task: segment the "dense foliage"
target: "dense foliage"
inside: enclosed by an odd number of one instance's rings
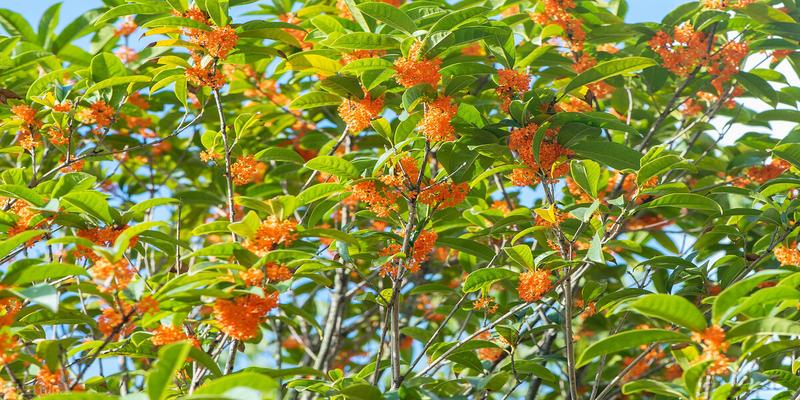
[[[683,4],[658,23],[625,23],[626,2],[577,0],[408,1],[104,0],[105,6],[59,26],[60,3],[46,9],[36,24],[8,8],[0,13],[0,159],[0,392],[8,399],[214,398],[460,399],[585,399],[640,398],[725,399],[800,397],[797,353],[800,337],[800,252],[796,243],[800,180],[800,88],[789,85],[800,70],[800,10],[794,0],[711,0]]]

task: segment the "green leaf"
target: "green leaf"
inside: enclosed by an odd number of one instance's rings
[[[722,325],[732,316],[729,311],[733,309],[741,300],[744,297],[763,282],[780,274],[785,274],[785,271],[775,270],[760,271],[740,281],[735,283],[721,291],[716,297],[712,309],[712,321],[717,325]]]
[[[338,105],[342,102],[342,98],[340,96],[326,92],[309,92],[297,98],[290,103],[289,107],[290,109],[301,110],[325,106]]]
[[[679,388],[673,385],[649,379],[643,379],[624,384],[621,392],[626,395],[644,392],[663,395],[669,398],[675,398],[686,399],[687,397]]]
[[[483,268],[469,274],[464,283],[462,288],[465,293],[473,292],[481,289],[495,282],[507,279],[511,279],[517,277],[518,273],[513,271],[501,268]]]
[[[737,74],[736,77],[737,82],[743,86],[746,93],[762,100],[774,107],[778,101],[778,92],[764,79],[754,74],[742,71]]]
[[[598,192],[601,185],[601,168],[599,164],[590,160],[572,160],[570,164],[570,172],[573,179],[581,188],[593,198],[597,198]]]
[[[17,234],[7,239],[0,242],[0,259],[5,257],[20,246],[46,232],[45,230],[28,230]]]
[[[372,385],[365,383],[358,383],[347,386],[340,391],[340,394],[345,395],[347,399],[364,400],[370,400],[383,398],[382,392],[376,387]]]
[[[341,36],[334,41],[331,47],[350,50],[361,49],[395,49],[399,47],[399,42],[391,36],[383,34],[379,34],[366,32],[353,32]]]
[[[666,294],[650,294],[642,297],[630,304],[631,308],[644,315],[661,319],[687,328],[693,331],[698,332],[703,330],[707,327],[705,318],[702,312],[690,302],[684,298],[679,296]]]
[[[127,69],[117,56],[107,52],[103,52],[93,57],[90,66],[92,80],[98,83],[111,78],[120,77],[127,75]]]
[[[270,147],[256,153],[255,158],[266,161],[283,161],[298,164],[303,164],[304,160],[297,152],[290,148]]]
[[[583,141],[569,145],[570,149],[583,158],[590,159],[602,163],[618,170],[637,170],[640,164],[641,154],[627,146],[615,142],[603,141]]]
[[[581,73],[570,81],[562,91],[566,93],[582,86],[603,80],[615,76],[644,69],[658,64],[656,61],[650,58],[644,57],[628,57],[624,58],[619,58],[599,63],[593,67]]]
[[[381,2],[369,2],[360,4],[357,6],[361,11],[363,13],[375,19],[404,32],[410,34],[416,31],[417,27],[413,20],[403,11],[391,5]]]
[[[158,227],[168,227],[167,223],[162,221],[150,221],[148,222],[144,222],[127,228],[122,232],[119,235],[116,239],[114,245],[114,261],[120,260],[128,248],[132,239],[143,232]]]
[[[627,132],[641,137],[640,132],[633,127],[620,120],[616,117],[610,114],[603,112],[559,112],[549,120],[561,126],[574,122],[598,128],[615,130]]]
[[[654,176],[660,176],[665,172],[673,169],[683,161],[681,158],[676,155],[666,155],[649,160],[642,165],[637,174],[637,184],[640,187]]]
[[[459,238],[445,237],[439,237],[437,240],[437,244],[441,246],[445,246],[465,253],[470,254],[487,261],[491,260],[495,256],[495,252],[492,249],[485,245],[472,240]]]
[[[521,266],[527,268],[532,268],[535,266],[534,261],[534,257],[531,250],[530,246],[525,244],[515,245],[516,246],[504,248],[505,253],[514,261]]]
[[[100,90],[111,87],[119,85],[132,83],[137,82],[150,82],[151,78],[147,76],[141,75],[135,75],[133,76],[126,76],[112,77],[104,80],[93,85],[86,90],[85,94],[87,95]]]
[[[82,267],[73,264],[55,263],[35,265],[28,265],[18,269],[12,269],[2,278],[2,283],[6,285],[13,285],[18,286],[41,281],[58,279],[64,277],[81,275],[88,276],[87,270]]]
[[[790,163],[796,168],[800,168],[800,144],[796,143],[789,143],[776,146],[773,150],[773,154]]]
[[[33,28],[25,19],[22,15],[8,9],[0,9],[0,24],[9,35],[16,36],[20,36],[24,41],[32,43],[37,43],[37,36]]]
[[[28,287],[19,291],[19,295],[29,300],[33,303],[41,305],[54,312],[58,312],[59,304],[59,294],[54,286],[46,284],[39,285]]]
[[[154,14],[167,13],[171,11],[171,9],[166,7],[161,7],[154,4],[122,4],[124,5],[117,6],[107,11],[92,24],[96,25],[100,25],[112,20],[114,20],[122,16],[133,15],[150,15]]]
[[[686,335],[674,331],[659,329],[643,329],[623,332],[604,338],[592,344],[580,355],[576,361],[576,366],[580,367],[587,364],[597,357],[636,348],[642,345],[648,345],[654,343],[664,343],[689,342],[690,338]]]
[[[790,320],[774,317],[765,317],[745,321],[736,325],[725,334],[728,339],[743,337],[773,335],[800,336],[800,323]]]
[[[77,192],[69,193],[62,197],[62,202],[63,202],[78,208],[91,216],[108,224],[112,222],[111,212],[106,197],[97,192],[89,191]]]
[[[157,360],[148,373],[145,384],[146,392],[151,400],[163,400],[169,395],[169,387],[174,380],[175,375],[183,366],[192,346],[187,342],[180,342],[167,345],[159,349]]]
[[[348,161],[342,158],[334,156],[318,156],[305,163],[305,167],[310,169],[327,173],[342,178],[354,178],[358,176],[358,170]]]
[[[194,394],[205,398],[256,399],[274,399],[278,397],[279,385],[273,379],[266,375],[252,372],[241,372],[235,374],[229,375],[207,382],[195,391]]]
[[[689,397],[693,399],[697,397],[699,384],[706,373],[706,369],[711,362],[710,360],[700,362],[685,370],[683,374],[683,381],[689,395]]]
[[[40,195],[33,190],[23,185],[0,185],[0,196],[20,199],[26,201],[36,207],[44,207],[48,202],[46,198]]]
[[[690,210],[702,210],[722,214],[722,207],[715,201],[705,196],[691,193],[672,193],[657,198],[650,202],[643,205],[642,207],[649,208],[665,207],[678,208],[686,208]]]

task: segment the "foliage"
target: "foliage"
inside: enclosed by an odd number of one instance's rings
[[[796,244],[800,155],[800,89],[789,85],[800,69],[800,10],[794,0],[687,2],[665,16],[661,23],[625,23],[626,1],[395,1],[104,0],[104,4],[59,28],[59,2],[46,10],[36,25],[8,8],[0,13],[0,164],[0,385],[6,398],[303,398],[369,399],[478,398],[745,398],[768,388],[775,399],[800,396],[796,354],[800,325],[800,252]],[[749,131],[773,127],[773,135]]]

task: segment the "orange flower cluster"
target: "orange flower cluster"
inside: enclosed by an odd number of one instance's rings
[[[227,58],[228,54],[236,45],[239,38],[234,29],[230,25],[222,27],[214,26],[211,31],[205,33],[196,44],[204,48],[210,56],[221,59]]]
[[[113,340],[120,336],[128,336],[136,327],[128,321],[123,324],[124,320],[123,314],[113,308],[105,308],[98,318],[97,325],[98,329],[104,336],[109,337]],[[131,311],[131,307],[126,304],[123,308],[123,312],[128,315]]]
[[[83,230],[78,230],[75,234],[79,237],[87,239],[96,244],[102,246],[112,246],[115,242],[117,238],[126,227],[115,228],[112,226],[108,226],[104,228],[94,228]],[[100,258],[96,255],[91,248],[88,248],[78,245],[75,255],[76,258],[83,257],[96,261]],[[137,243],[138,237],[131,238],[130,246],[133,247]]]
[[[776,259],[777,259],[781,266],[786,266],[790,265],[795,266],[800,266],[800,250],[798,250],[797,244],[796,240],[789,246],[780,245],[774,248],[773,252]]]
[[[457,112],[458,107],[452,104],[450,97],[444,96],[438,98],[427,106],[422,120],[419,125],[423,135],[430,141],[439,142],[447,142],[456,140],[454,133],[455,129],[451,123]]]
[[[555,108],[557,112],[589,112],[593,111],[592,105],[581,99],[571,96],[565,101],[557,103]]]
[[[410,273],[414,273],[418,272],[422,264],[428,260],[437,240],[438,236],[434,231],[423,230],[414,241],[412,250],[410,255],[408,255],[405,261],[405,267]],[[398,270],[396,262],[392,261],[382,265],[379,274],[382,277],[388,276],[397,277]],[[402,245],[394,243],[381,249],[379,255],[384,257],[393,255],[402,251]]]
[[[35,380],[34,387],[34,392],[38,395],[52,394],[61,392],[66,390],[69,386],[63,376],[62,370],[57,368],[52,372],[47,365],[43,364],[40,368]]]
[[[16,105],[11,108],[11,110],[17,120],[21,121],[21,125],[19,129],[18,140],[21,146],[28,151],[32,151],[39,144],[38,140],[39,136],[36,131],[41,128],[42,124],[36,117],[37,112],[33,107],[25,105]]]
[[[97,128],[105,128],[109,127],[113,121],[115,110],[111,107],[103,100],[98,100],[100,101],[95,102],[90,105],[90,117],[93,122],[97,124]]]
[[[12,297],[8,297],[0,299],[0,328],[11,325],[15,320],[16,316],[22,308],[22,302],[16,298]]]
[[[153,336],[151,337],[151,341],[154,346],[162,346],[168,344],[187,340],[191,342],[194,347],[200,347],[200,344],[197,338],[187,335],[182,327],[169,325],[161,325],[153,331]]]
[[[703,0],[703,8],[723,10],[728,7],[735,8],[743,8],[749,5],[757,2],[759,0],[740,0],[736,1],[726,0]]]
[[[563,29],[565,36],[563,39],[569,43],[570,49],[574,52],[579,52],[583,50],[586,34],[583,28],[581,21],[569,14],[568,10],[576,7],[574,0],[542,0],[543,12],[530,14],[532,20],[538,24],[544,26],[554,24],[559,26]]]
[[[218,298],[213,307],[214,317],[221,331],[237,340],[248,340],[257,336],[259,331],[259,326],[266,316],[267,313],[278,306],[278,298],[279,296],[277,292],[272,292],[263,297],[253,294],[235,298],[233,301]]]
[[[127,260],[123,259],[113,263],[103,258],[98,258],[89,270],[90,274],[97,284],[101,292],[110,292],[125,289],[132,279],[136,272],[134,268],[130,266]]]
[[[20,199],[13,200],[0,197],[0,205],[8,206],[12,200],[13,202],[8,210],[15,218],[15,225],[8,230],[7,235],[10,237],[34,227],[30,226],[34,218],[38,215],[36,211],[33,210],[28,202]],[[37,226],[45,222],[45,220],[41,220],[37,225]],[[31,247],[34,242],[28,246]]]
[[[203,67],[202,57],[196,54],[192,54],[194,66],[186,67],[185,74],[188,80],[193,84],[197,86],[206,86],[215,89],[219,89],[226,84],[225,78],[221,72],[211,63]]]
[[[703,350],[700,361],[711,361],[711,364],[708,366],[707,373],[711,375],[726,375],[730,372],[728,366],[733,360],[727,357],[724,353],[728,349],[729,345],[726,341],[726,336],[724,330],[720,327],[715,325],[705,329],[703,332],[693,332],[692,339],[699,344]]]
[[[390,215],[392,211],[398,211],[397,200],[399,196],[391,188],[381,185],[379,188],[375,181],[370,180],[357,183],[351,187],[353,197],[368,204],[369,209],[379,217],[386,217]]]
[[[418,198],[420,203],[443,209],[453,207],[464,201],[470,189],[468,183],[451,183],[443,182],[434,184],[432,186],[421,192]]]
[[[48,139],[52,144],[57,145],[65,145],[69,143],[69,139],[61,129],[53,128],[48,129]]]
[[[481,297],[474,301],[473,304],[474,309],[479,310],[483,310],[489,314],[492,314],[496,312],[499,306],[492,297],[485,296],[481,296]]]
[[[20,344],[17,337],[5,332],[0,332],[0,367],[1,367],[14,361],[18,356],[16,349]]]
[[[159,311],[159,303],[152,295],[148,295],[141,298],[139,302],[136,305],[136,309],[139,314],[155,313]]]
[[[530,84],[531,77],[527,73],[518,72],[512,69],[500,69],[498,72],[498,86],[495,90],[496,94],[501,100],[501,110],[507,113],[512,97],[516,94],[522,94],[528,91]]]
[[[138,107],[144,110],[149,109],[150,105],[147,99],[146,99],[138,92],[134,92],[130,94],[126,100],[127,103]]]
[[[569,164],[565,162],[566,158],[574,154],[574,152],[561,146],[555,139],[559,132],[555,129],[548,129],[540,146],[539,163],[535,161],[532,146],[534,136],[539,127],[537,124],[533,123],[522,128],[512,129],[509,142],[509,148],[516,153],[523,162],[535,172],[539,172],[554,179],[564,176],[569,170]]]
[[[384,103],[383,98],[372,99],[368,93],[363,99],[356,101],[349,99],[345,99],[339,106],[337,110],[339,115],[346,123],[349,131],[354,134],[362,131],[370,126],[371,120],[377,117],[383,109]]]
[[[780,176],[790,168],[791,164],[781,159],[773,159],[770,163],[764,166],[760,166],[748,168],[745,172],[750,181],[755,182],[759,184],[763,184],[768,181],[776,178]]]
[[[749,47],[747,43],[743,42],[728,42],[715,54],[711,58],[711,62],[707,70],[715,77],[712,81],[712,84],[721,96],[724,92],[724,84],[730,81],[740,70],[740,66],[742,62],[747,56],[749,52]]]
[[[342,54],[340,61],[341,64],[346,65],[356,60],[368,58],[380,58],[386,54],[385,50],[356,50],[352,52]]]
[[[441,59],[419,60],[423,43],[418,41],[411,45],[408,56],[400,58],[394,62],[396,74],[396,79],[399,84],[407,88],[426,83],[436,88],[441,78],[439,71],[441,63]]]
[[[114,35],[117,37],[125,37],[131,35],[136,30],[138,26],[135,22],[133,16],[125,16],[122,23],[115,28]]]
[[[235,185],[243,185],[256,182],[266,170],[266,164],[257,160],[253,155],[247,155],[240,158],[230,166],[231,176]]]
[[[518,292],[520,299],[521,299],[527,302],[534,302],[539,300],[544,295],[551,290],[552,285],[549,272],[544,270],[536,270],[522,273],[519,277]]]
[[[696,32],[691,23],[686,22],[674,28],[674,32],[673,37],[663,31],[659,31],[649,42],[651,49],[659,55],[663,62],[663,66],[672,72],[678,75],[685,76],[697,67],[702,65],[707,59],[708,53],[708,40],[702,32]]]
[[[536,171],[528,167],[523,168],[515,168],[509,176],[509,179],[514,186],[530,186],[539,183],[539,178],[536,174]]]
[[[274,216],[269,216],[256,231],[255,237],[245,242],[244,246],[258,255],[262,256],[273,250],[279,245],[290,246],[297,238],[296,230],[297,222],[292,220],[280,220]]]
[[[247,270],[239,273],[240,278],[244,281],[246,286],[250,287],[257,286],[262,286],[264,282],[264,271],[258,268],[250,268]]]
[[[270,282],[279,282],[286,281],[292,278],[293,274],[291,270],[287,267],[285,265],[272,263],[268,263],[266,267],[266,275]]]
[[[498,347],[485,347],[477,349],[477,353],[478,357],[482,360],[494,362],[498,360],[503,356],[505,352],[502,348]],[[479,340],[493,341],[491,335],[488,331],[484,331],[475,338]]]

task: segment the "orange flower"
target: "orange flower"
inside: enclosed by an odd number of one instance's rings
[[[515,168],[509,176],[511,183],[515,186],[530,186],[538,183],[539,179],[533,169],[525,167],[526,168]]]
[[[234,163],[230,167],[232,179],[235,185],[243,185],[255,182],[257,182],[260,177],[266,170],[266,164],[257,160],[253,155],[248,155],[241,157]]]
[[[780,265],[783,266],[791,265],[795,266],[800,265],[800,250],[798,250],[796,241],[793,241],[789,247],[783,246],[785,245],[780,245],[774,248],[773,252]]]
[[[18,120],[22,121],[23,124],[28,126],[31,129],[36,129],[41,128],[42,122],[37,119],[36,116],[37,111],[30,106],[26,105],[16,105],[11,108],[11,111],[15,116]]]
[[[19,346],[19,342],[17,337],[5,332],[0,332],[0,367],[1,367],[12,362],[17,358],[18,354],[16,350]]]
[[[530,271],[520,274],[519,279],[518,291],[520,299],[521,299],[527,302],[534,302],[539,300],[546,293],[551,290],[552,285],[549,272],[544,270],[537,270],[535,271]]]
[[[153,331],[153,336],[151,337],[151,341],[154,346],[161,346],[172,343],[183,341],[190,341],[194,347],[200,348],[200,343],[195,337],[191,337],[185,333],[182,327],[169,325],[161,325]]]
[[[217,153],[212,150],[203,150],[205,151],[201,151],[200,156],[201,161],[206,162],[217,160],[223,158],[222,154]]]
[[[440,59],[424,60],[419,60],[422,47],[422,42],[417,41],[410,46],[408,57],[402,57],[394,62],[396,74],[395,78],[399,84],[407,88],[426,83],[436,88],[441,78],[439,71],[441,63]]]
[[[245,247],[257,254],[262,256],[273,250],[279,245],[290,246],[297,238],[296,230],[297,222],[290,220],[279,220],[276,216],[271,216],[262,222],[260,227],[258,228],[254,237],[245,242]]]
[[[120,336],[128,336],[136,327],[128,321],[123,324],[124,318],[123,314],[112,308],[106,308],[98,318],[97,325],[98,329],[103,335],[112,339],[112,340]],[[127,314],[131,312],[131,307],[126,305],[123,310]]]
[[[748,168],[745,173],[750,180],[759,184],[763,184],[770,180],[774,179],[780,176],[791,167],[791,164],[781,159],[773,159],[770,163],[764,166],[760,166]]]
[[[494,362],[498,360],[503,356],[505,352],[502,348],[496,347],[484,347],[477,350],[477,352],[479,359]],[[476,339],[481,340],[492,341],[492,337],[487,330],[476,336]]]
[[[8,297],[0,299],[0,328],[4,326],[10,326],[15,320],[16,316],[22,307],[22,302],[18,299],[14,297]]]
[[[682,76],[686,76],[698,66],[702,65],[707,57],[708,51],[707,37],[701,32],[695,32],[692,24],[688,22],[674,28],[674,37],[662,31],[657,32],[655,36],[650,40],[649,44],[652,50],[660,56],[663,62],[663,66],[675,74]]]
[[[442,209],[454,207],[463,201],[469,192],[469,185],[466,183],[455,184],[457,183],[447,183],[443,182],[441,183],[433,184],[431,187],[421,192],[419,196],[419,202],[426,205],[438,207]]]
[[[61,369],[56,368],[55,371],[51,371],[45,363],[40,368],[35,380],[34,391],[37,395],[52,394],[62,392],[67,388]]]
[[[532,20],[538,24],[544,26],[554,24],[560,26],[564,31],[563,39],[568,43],[571,50],[575,52],[583,51],[584,42],[586,34],[583,28],[580,20],[569,14],[567,10],[575,8],[575,4],[573,0],[544,0],[540,2],[543,4],[543,12],[530,14]]]
[[[484,310],[488,313],[491,314],[495,313],[499,305],[495,303],[493,298],[489,297],[483,297],[483,296],[473,302],[474,309],[479,310]]]
[[[257,286],[262,286],[263,284],[265,274],[261,269],[255,268],[250,268],[247,270],[239,273],[239,275],[248,287]]]
[[[121,290],[126,288],[132,279],[136,272],[134,268],[130,266],[127,260],[123,259],[113,263],[103,258],[96,260],[94,265],[89,269],[89,273],[98,285],[100,292],[111,292],[117,290]]]
[[[125,16],[122,23],[115,28],[114,35],[117,37],[122,37],[131,35],[137,28],[138,26],[134,21],[133,16]]]
[[[98,128],[103,128],[110,127],[115,114],[115,110],[111,107],[103,100],[99,100],[99,101],[92,103],[90,107],[91,119],[96,123]]]
[[[270,282],[280,282],[288,280],[292,278],[292,272],[289,268],[284,265],[280,265],[272,263],[268,263],[266,267],[266,275]]]
[[[52,106],[52,110],[55,112],[62,113],[66,113],[72,110],[72,104],[69,100],[65,100],[65,101],[58,103],[57,103]]]
[[[405,263],[406,268],[410,273],[414,273],[418,272],[422,264],[428,260],[437,240],[438,236],[434,231],[423,230],[414,241],[412,250],[410,255],[406,258]],[[398,270],[397,265],[397,259],[386,263],[380,267],[379,275],[382,277],[389,275],[393,277],[397,277]],[[379,255],[383,257],[394,255],[402,250],[401,245],[394,243],[383,248],[379,251]]]
[[[126,46],[121,46],[114,50],[114,55],[118,57],[123,63],[129,63],[134,61],[138,59],[138,53],[133,48]]]
[[[427,139],[435,142],[444,141],[455,141],[455,135],[454,137],[455,128],[451,125],[451,121],[455,116],[457,112],[457,106],[453,105],[449,97],[443,96],[430,103],[426,109],[422,120],[419,126],[423,134]]]
[[[185,74],[188,80],[193,84],[197,86],[206,86],[215,89],[219,89],[226,84],[225,78],[221,72],[215,68],[213,64],[203,66],[201,57],[193,52],[192,57],[194,65],[185,69]]]
[[[65,145],[69,143],[69,138],[59,129],[53,128],[48,129],[48,138],[51,143],[55,145]]]
[[[254,294],[238,297],[232,301],[218,298],[213,307],[215,318],[220,330],[230,336],[238,340],[246,340],[251,339],[257,336],[259,331],[259,326],[266,316],[267,313],[278,306],[278,292],[272,292],[263,297]]]
[[[371,58],[377,58],[381,57],[386,54],[385,50],[356,50],[349,53],[342,54],[340,62],[344,65],[346,65],[353,61],[360,59]]]
[[[569,164],[565,162],[568,157],[574,154],[574,152],[561,146],[556,140],[559,131],[553,129],[547,129],[544,140],[540,143],[539,156],[539,163],[536,162],[533,150],[533,139],[539,127],[537,124],[530,124],[522,128],[512,129],[509,142],[509,148],[516,153],[521,160],[535,172],[540,172],[553,178],[558,178],[564,176],[569,170]]]
[[[136,106],[144,110],[149,109],[150,105],[148,101],[138,92],[134,92],[129,95],[126,101],[128,103]]]
[[[370,122],[379,115],[383,108],[384,103],[383,98],[371,99],[368,93],[364,98],[358,101],[354,101],[350,99],[345,99],[338,108],[339,116],[346,122],[349,132],[354,133],[360,132],[370,126]]]
[[[159,312],[159,303],[151,294],[146,296],[142,297],[136,306],[137,311],[139,314],[154,313]]]
[[[611,54],[615,54],[619,52],[620,50],[612,43],[606,43],[597,46],[595,51],[602,52],[606,52]]]
[[[228,54],[236,45],[239,38],[234,29],[230,25],[222,27],[214,26],[211,31],[205,33],[201,40],[198,44],[206,50],[210,56],[221,59],[227,58]]]
[[[397,201],[398,195],[385,187],[378,187],[375,181],[368,180],[357,183],[350,188],[352,192],[353,197],[360,201],[367,203],[371,211],[375,213],[377,217],[386,217],[390,215],[392,211],[398,211]]]

